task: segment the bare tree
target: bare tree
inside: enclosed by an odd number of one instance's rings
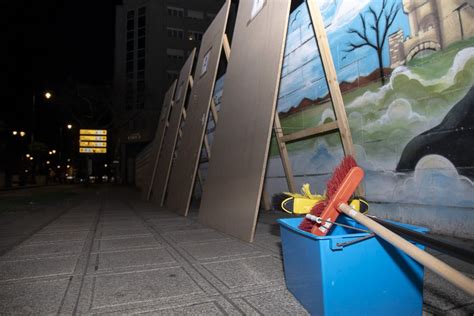
[[[362,30],[351,28],[347,32],[358,37],[359,41],[349,43],[349,48],[344,51],[351,52],[362,47],[368,46],[374,49],[377,54],[379,64],[379,68],[382,85],[386,84],[385,83],[383,61],[383,50],[388,34],[389,30],[393,23],[400,9],[400,5],[395,2],[394,1],[388,10],[387,5],[388,0],[382,0],[381,8],[378,13],[371,5],[368,10],[369,17],[366,17],[363,13],[359,14]],[[375,38],[375,42],[371,41],[368,34],[369,31],[374,32]],[[371,16],[372,21],[368,21]]]

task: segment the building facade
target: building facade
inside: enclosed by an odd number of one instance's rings
[[[153,138],[161,107],[164,94],[173,80],[178,77],[182,65],[193,48],[199,46],[203,34],[225,1],[207,0],[192,1],[182,0],[124,0],[122,5],[116,6],[115,45],[114,78],[114,105],[119,118],[117,131],[120,144],[116,155],[120,157],[123,181],[133,183],[134,156]]]

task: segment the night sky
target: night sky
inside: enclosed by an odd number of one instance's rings
[[[4,42],[0,54],[2,66],[1,75],[1,95],[0,120],[9,128],[19,127],[29,115],[32,107],[32,96],[34,91],[39,94],[46,89],[54,89],[68,80],[91,84],[98,84],[111,83],[113,74],[113,60],[115,5],[122,1],[116,0],[106,0],[94,1],[90,0],[68,1],[47,0],[43,1],[16,1],[10,1],[5,10],[2,3],[2,20],[8,22],[2,26],[7,35],[2,37]],[[42,105],[39,99],[38,106]]]

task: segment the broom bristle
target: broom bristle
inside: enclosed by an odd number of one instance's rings
[[[356,162],[352,156],[346,156],[342,161],[338,167],[335,170],[331,178],[327,183],[327,196],[330,200],[335,193],[336,193],[344,179],[348,173],[352,168],[357,166]]]
[[[346,176],[352,168],[357,166],[355,159],[351,156],[346,156],[339,165],[334,171],[332,176],[327,183],[326,190],[326,199],[316,204],[313,208],[310,213],[316,216],[320,216],[329,203],[330,200],[337,191]],[[298,228],[304,231],[310,232],[315,223],[312,221],[305,218],[300,224]]]
[[[311,209],[310,214],[317,216],[319,216],[323,212],[326,207],[328,203],[327,199],[321,201],[314,205],[315,206]],[[314,224],[314,222],[306,218],[304,218],[302,222],[300,224],[298,228],[304,231],[310,232]]]

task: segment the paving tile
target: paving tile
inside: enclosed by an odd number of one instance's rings
[[[151,232],[146,228],[145,229],[141,228],[124,228],[118,229],[112,228],[109,228],[105,229],[99,229],[96,234],[96,239],[105,238],[125,237],[130,236],[137,237],[152,236]]]
[[[28,243],[41,243],[49,242],[72,241],[76,241],[85,240],[87,237],[89,232],[87,231],[80,231],[78,232],[63,232],[59,233],[41,234],[36,234],[26,241]]]
[[[257,225],[255,232],[256,235],[266,234],[271,235],[280,236],[280,232],[279,225],[275,223],[276,224],[269,224],[258,222]]]
[[[33,258],[49,256],[64,255],[75,254],[81,252],[85,241],[63,241],[65,242],[43,243],[39,243],[23,244],[17,247],[16,247],[6,254],[0,259],[5,259],[9,260],[12,258]]]
[[[199,223],[191,221],[188,222],[179,224],[175,223],[170,223],[157,225],[153,225],[156,231],[162,233],[174,231],[194,230],[203,229],[207,228],[207,227]]]
[[[68,279],[60,279],[62,280],[44,281],[37,281],[29,283],[18,283],[0,286],[0,310],[3,315],[47,315],[56,314],[59,310],[61,303],[69,281]]]
[[[211,242],[203,243],[190,243],[182,244],[180,247],[194,259],[200,261],[207,260],[211,260],[221,258],[250,255],[257,255],[262,253],[259,250],[246,243],[239,241],[230,239],[232,240],[220,240]]]
[[[163,235],[177,243],[196,242],[203,242],[216,240],[229,239],[229,237],[225,235],[214,230],[208,229],[202,230],[189,230],[169,232]]]
[[[459,289],[436,274],[426,269],[425,268],[424,287],[423,295],[424,303],[437,309],[446,312],[460,307],[459,311],[459,315],[468,315],[474,313],[474,297],[472,297],[463,291]]]
[[[268,315],[310,315],[304,308],[294,297],[291,293],[286,290],[281,290],[279,291],[275,291],[250,295],[244,295],[238,299],[232,299],[236,304],[244,310],[250,310],[245,305],[247,304],[251,306],[253,310],[257,310],[259,314]]]
[[[108,239],[96,240],[96,249],[100,251],[117,250],[134,248],[155,247],[160,246],[160,243],[152,236],[146,237],[134,237],[122,238]]]
[[[94,285],[92,301],[91,305],[92,309],[124,304],[136,303],[176,297],[180,296],[184,297],[195,294],[205,294],[202,290],[191,278],[185,270],[179,267],[169,268],[137,272],[107,275],[99,275],[94,278]]]
[[[92,230],[94,225],[48,225],[48,226],[42,229],[39,233],[50,233],[67,232],[88,231]]]
[[[188,316],[194,315],[198,316],[200,315],[204,316],[211,315],[229,315],[229,312],[224,310],[217,302],[210,302],[206,303],[201,303],[185,306],[167,309],[155,310],[148,312],[139,313],[138,315],[159,315],[163,316],[180,315],[190,315]]]
[[[228,289],[239,290],[244,290],[245,287],[272,285],[275,283],[280,284],[284,281],[282,261],[270,256],[265,256],[263,257],[258,257],[208,263],[202,264],[203,267],[215,277],[223,283]]]
[[[97,271],[99,272],[125,268],[153,266],[167,264],[175,264],[176,260],[175,259],[166,248],[154,248],[150,249],[144,249],[110,252],[99,253],[91,258],[91,262],[97,262]]]
[[[262,235],[257,235],[254,242],[254,245],[270,251],[275,254],[280,256],[282,255],[281,240],[279,236],[269,235],[265,234],[265,235],[260,234]]]
[[[78,258],[75,256],[66,256],[64,257],[46,258],[38,259],[7,261],[0,261],[0,281],[4,281],[20,279],[42,277],[59,275],[70,274],[74,273],[75,266]]]
[[[156,227],[165,226],[178,226],[182,225],[185,226],[187,225],[196,223],[195,221],[188,219],[185,217],[172,217],[168,218],[157,218],[148,220],[152,225]]]

